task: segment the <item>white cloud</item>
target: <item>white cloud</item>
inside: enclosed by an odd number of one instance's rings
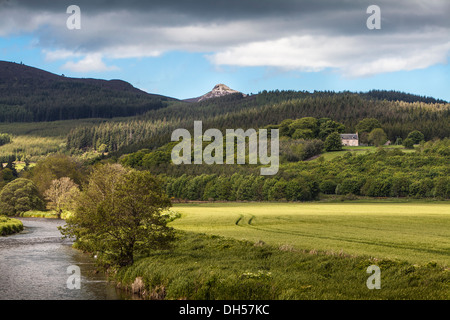
[[[362,77],[391,72],[426,68],[432,65],[446,63],[450,52],[450,42],[445,33],[434,30],[427,32],[409,35],[403,34],[384,35],[372,37],[368,36],[343,36],[339,37],[333,36],[297,36],[282,38],[277,40],[254,42],[234,47],[208,56],[211,62],[216,65],[245,66],[265,66],[276,67],[289,70],[297,70],[305,72],[315,72],[327,69],[333,69],[348,77]]]
[[[41,51],[43,52],[45,56],[45,60],[51,62],[59,60],[63,60],[68,59],[81,57],[83,55],[80,53],[78,53],[63,49],[54,50],[50,50],[44,49]]]
[[[97,54],[88,54],[82,59],[76,62],[70,61],[65,63],[61,68],[76,72],[84,73],[85,72],[102,72],[109,71],[118,70],[119,68],[115,66],[108,66],[103,62],[101,54],[95,53]]]
[[[133,58],[152,57],[157,57],[161,55],[164,51],[156,50],[152,45],[146,44],[130,44],[128,45],[120,45],[113,48],[112,50],[108,50],[107,57],[115,59]]]

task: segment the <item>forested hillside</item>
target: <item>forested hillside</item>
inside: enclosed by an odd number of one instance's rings
[[[54,74],[21,64],[0,61],[0,122],[32,122],[92,118],[128,117],[142,114],[148,111],[165,107],[169,101],[174,101],[174,99],[162,96],[149,94],[133,87],[129,83],[119,80],[106,80],[71,78]]]
[[[100,125],[76,128],[68,135],[68,148],[81,149],[94,148],[105,144],[110,152],[128,153],[144,148],[156,148],[169,142],[171,132],[177,128],[192,129],[194,120],[202,120],[204,128],[217,128],[221,130],[228,128],[260,128],[265,126],[278,124],[287,119],[297,119],[305,117],[328,118],[343,124],[346,132],[355,132],[357,123],[365,118],[375,118],[380,122],[389,139],[394,142],[398,138],[405,139],[411,131],[418,130],[424,134],[426,140],[450,137],[450,105],[445,103],[408,102],[370,99],[366,96],[354,93],[314,92],[275,91],[265,92],[259,94],[245,97],[239,94],[209,100],[194,104],[178,102],[167,107],[150,111],[141,117],[120,123],[105,123]]]

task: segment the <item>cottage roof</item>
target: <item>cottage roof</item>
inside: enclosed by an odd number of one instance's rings
[[[341,139],[346,140],[358,140],[358,135],[357,133],[353,134],[353,133],[351,134],[340,134],[341,138]]]

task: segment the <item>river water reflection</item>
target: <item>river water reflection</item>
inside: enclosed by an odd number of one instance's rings
[[[106,280],[104,274],[95,272],[94,261],[91,257],[71,247],[72,243],[69,239],[61,239],[61,235],[57,227],[65,224],[64,220],[33,218],[18,218],[24,223],[24,231],[18,234],[0,238],[0,300],[109,300],[130,299]],[[69,266],[79,266],[81,273],[80,289],[68,289],[67,281],[71,275],[67,270]]]

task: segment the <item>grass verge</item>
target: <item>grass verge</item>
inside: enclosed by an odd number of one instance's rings
[[[124,289],[149,299],[228,300],[360,300],[385,299],[389,300],[404,299],[432,300],[439,299],[448,299],[450,288],[450,270],[433,263],[420,266],[399,260],[384,259],[378,260],[369,257],[348,255],[323,251],[301,251],[289,246],[275,247],[260,242],[256,243],[210,235],[177,231],[178,237],[173,249],[168,251],[156,251],[147,257],[140,258],[132,266],[119,269],[112,277]],[[369,265],[378,265],[381,270],[381,289],[369,290],[366,283],[370,275],[366,272]]]
[[[49,218],[54,219],[58,218],[58,214],[55,210],[45,211],[33,210],[29,210],[31,211],[27,211],[20,214],[21,217],[26,217],[31,218],[29,217],[38,218]],[[72,213],[70,211],[66,211],[64,210],[61,215],[61,219],[66,219],[70,217]]]

